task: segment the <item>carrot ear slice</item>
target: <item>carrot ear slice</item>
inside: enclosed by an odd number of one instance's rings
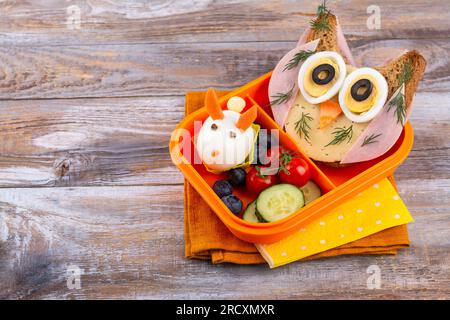
[[[247,130],[253,123],[256,119],[257,115],[257,106],[255,105],[249,109],[241,115],[236,124],[236,127],[242,130],[243,131]]]
[[[224,115],[219,103],[217,95],[214,89],[210,88],[207,91],[205,98],[205,103],[208,115],[214,120],[220,120],[224,118]]]
[[[339,104],[331,100],[329,100],[320,104],[320,122],[319,126],[321,130],[322,129],[326,127],[343,112]]]

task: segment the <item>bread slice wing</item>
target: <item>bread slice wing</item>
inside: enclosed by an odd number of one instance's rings
[[[311,22],[311,26],[308,30],[308,36],[306,37],[307,41],[312,41],[320,38],[320,42],[316,51],[334,51],[340,53],[348,65],[356,65],[345,38],[337,17],[330,13],[325,15],[319,16]]]
[[[382,67],[377,68],[380,73],[384,76],[388,84],[389,91],[388,96],[388,101],[380,112],[368,125],[355,142],[352,147],[342,158],[340,164],[346,164],[355,163],[374,159],[386,153],[393,146],[400,136],[412,109],[412,101],[419,83],[425,71],[426,63],[425,58],[416,51],[412,50],[405,53]]]
[[[399,87],[402,77],[402,73],[405,72],[405,65],[410,64],[411,72],[410,79],[406,82],[405,91],[405,105],[407,113],[409,116],[411,104],[419,83],[423,76],[425,71],[426,65],[427,64],[425,59],[417,50],[412,50],[405,53],[396,59],[389,62],[384,66],[376,68],[385,78],[387,81],[389,89],[388,100]]]
[[[317,51],[334,51],[339,52],[338,44],[337,29],[337,19],[333,14],[329,13],[328,15],[322,16],[317,17],[311,24],[312,24],[308,38],[308,42],[314,40],[319,39],[321,40],[318,46]],[[314,22],[318,25],[322,25],[322,27],[318,27],[314,28]]]

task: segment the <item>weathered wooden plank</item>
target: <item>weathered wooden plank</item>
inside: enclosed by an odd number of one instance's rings
[[[30,2],[26,1],[0,1],[0,44],[52,45],[72,44],[182,42],[255,41],[294,41],[298,38],[300,30],[307,26],[315,11],[319,1],[300,1],[295,0],[281,1],[260,0],[246,1],[226,0],[222,1],[200,0],[193,2],[171,1],[149,1],[145,2],[123,1],[106,1],[102,0],[80,1],[39,0]],[[368,7],[374,4],[370,1],[349,0],[329,2],[329,7],[338,15],[346,33],[352,38],[376,39],[389,38],[447,38],[450,30],[449,4],[445,1],[398,0],[394,2],[387,0],[376,1],[381,11],[381,30],[371,30],[367,29]],[[79,29],[70,26],[76,26],[70,17],[77,17],[77,10],[81,16]]]
[[[450,292],[450,201],[450,179],[438,179],[434,181],[399,181],[399,187],[416,220],[409,228],[412,248],[401,251],[397,257],[344,257],[299,263],[272,270],[265,266],[236,266],[226,265],[212,266],[208,262],[183,259],[183,217],[182,186],[164,186],[4,189],[0,189],[0,298],[218,298],[222,299],[259,298],[363,298],[450,298]],[[84,270],[80,290],[66,288],[67,268],[73,264]],[[381,268],[381,290],[368,290],[366,286],[368,266],[374,264]]]
[[[172,165],[168,150],[168,144],[171,132],[184,115],[184,97],[149,97],[145,98],[41,100],[27,101],[0,101],[0,108],[0,187],[63,186],[130,185],[180,184],[184,181],[178,170]],[[448,139],[450,135],[450,110],[446,106],[450,105],[450,97],[446,94],[421,92],[417,94],[411,120],[415,131],[416,138],[413,150],[405,163],[397,172],[398,179],[410,179],[412,171],[422,179],[450,178],[450,165],[447,160],[450,156],[450,145]]]
[[[117,45],[86,47],[81,46],[73,47],[28,47],[0,46],[0,99],[17,99],[95,97],[111,97],[161,95],[182,95],[185,91],[204,89],[211,86],[224,89],[238,87],[273,69],[278,61],[295,43],[289,42],[270,43],[266,42],[252,43],[173,44],[149,45]],[[421,86],[421,91],[434,91],[447,92],[450,88],[450,53],[450,42],[445,40],[382,40],[370,42],[360,41],[355,43],[355,52],[358,62],[365,64],[379,62],[403,48],[418,48],[428,59],[429,64],[425,78]]]
[[[173,169],[170,160],[168,146],[171,132],[184,114],[184,97],[162,97],[160,98],[55,100],[15,101],[0,101],[1,116],[0,123],[0,186],[28,186],[125,185],[182,183],[182,179]]]
[[[336,1],[329,4],[338,15],[360,64],[380,63],[403,47],[418,48],[429,60],[427,73],[416,99],[412,120],[416,138],[413,151],[396,173],[400,193],[416,220],[409,228],[412,246],[395,257],[344,257],[293,264],[274,270],[261,266],[212,266],[208,263],[183,259],[182,176],[170,161],[167,148],[170,132],[183,115],[183,92],[209,87],[235,88],[271,69],[285,52],[291,48],[308,21],[317,3],[304,1],[221,1],[199,0],[191,3],[160,1],[143,2],[123,1],[0,1],[0,167],[0,298],[362,298],[450,298],[450,168],[448,162],[450,151],[449,49],[450,7],[446,1],[378,1],[382,11],[382,30],[366,30],[366,9],[370,1]],[[366,290],[366,267],[377,264],[382,271],[382,290]],[[84,269],[81,290],[69,290],[66,285],[67,269],[71,264]],[[81,11],[81,30],[68,30],[66,8],[77,4]]]

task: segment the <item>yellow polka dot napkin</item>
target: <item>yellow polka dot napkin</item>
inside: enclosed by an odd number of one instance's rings
[[[414,220],[392,185],[387,178],[362,192],[352,199],[334,209],[328,213],[287,238],[272,244],[256,244],[257,249],[268,263],[271,268],[277,267],[328,250],[365,237],[386,229],[411,222]]]

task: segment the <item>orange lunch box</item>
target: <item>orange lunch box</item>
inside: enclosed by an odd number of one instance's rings
[[[291,137],[281,129],[271,116],[268,93],[268,87],[271,71],[270,72],[219,99],[221,105],[224,109],[229,98],[236,95],[243,98],[247,101],[246,108],[257,105],[258,113],[255,123],[259,124],[262,128],[279,130],[279,145],[296,152],[310,164],[312,175],[311,179],[321,187],[323,195],[302,208],[298,212],[278,221],[267,223],[256,223],[248,222],[233,214],[224,204],[212,189],[213,182],[226,178],[226,174],[215,174],[207,171],[203,164],[187,160],[196,157],[192,138],[195,131],[195,122],[204,121],[208,116],[205,106],[184,118],[173,132],[170,141],[169,148],[172,160],[181,171],[189,182],[203,198],[232,233],[242,240],[254,243],[273,243],[295,232],[312,221],[321,217],[331,209],[341,204],[382,179],[391,175],[398,166],[406,159],[413,145],[413,129],[408,121],[405,126],[402,133],[395,145],[385,154],[377,159],[341,167],[332,167],[328,165],[314,162],[305,155]],[[247,204],[254,200],[256,196],[248,193],[244,188],[237,188],[233,193],[242,200],[245,208]]]

